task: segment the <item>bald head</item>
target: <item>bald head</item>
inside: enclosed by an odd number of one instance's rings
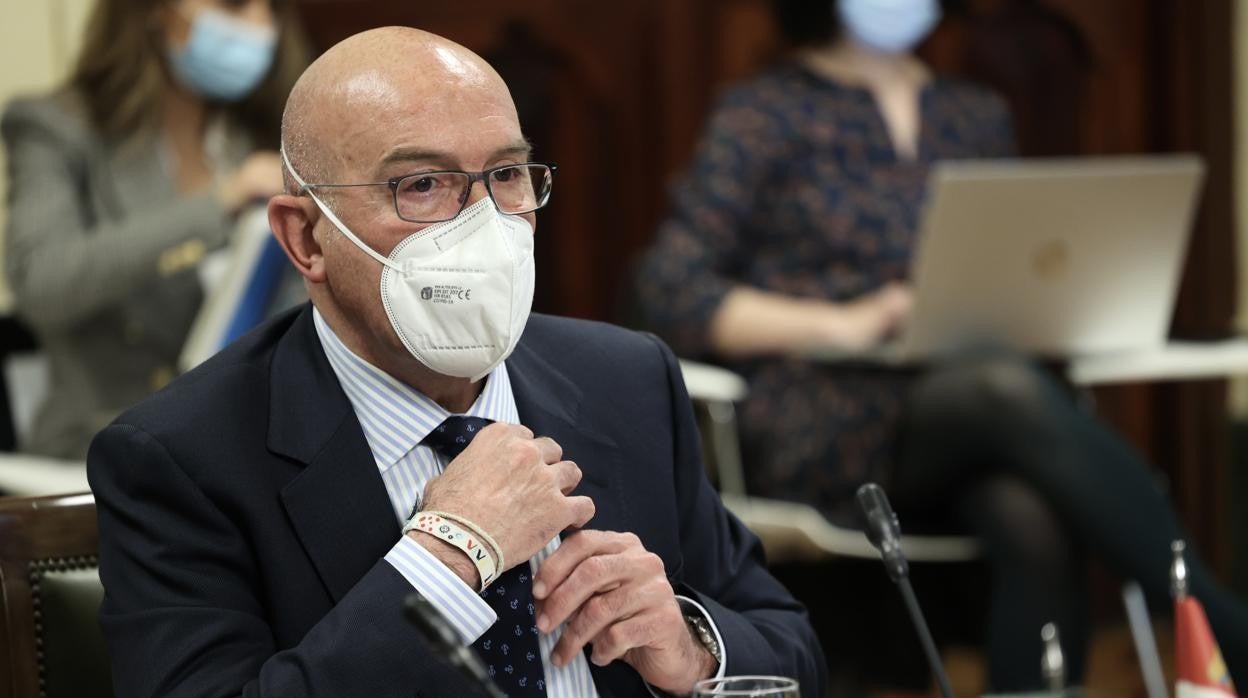
[[[518,127],[515,109],[506,86],[495,70],[475,53],[443,37],[413,28],[385,27],[353,35],[329,49],[303,73],[288,97],[282,120],[282,141],[293,166],[307,182],[345,182],[344,177],[359,176],[376,163],[367,162],[402,149],[430,151],[454,146],[446,141],[456,120],[470,119],[489,129],[490,122],[511,121]]]
[[[449,380],[415,361],[391,323],[388,302],[382,299],[383,272],[394,267],[385,261],[401,244],[451,216],[456,203],[463,210],[491,197],[493,182],[524,184],[508,167],[529,162],[531,154],[507,88],[496,72],[477,55],[446,39],[412,28],[383,28],[356,35],[334,46],[305,71],[289,96],[282,124],[284,144],[293,169],[308,184],[360,185],[339,188],[325,186],[270,198],[268,209],[270,227],[295,268],[304,276],[311,301],[342,340],[361,357],[415,387],[427,380]],[[424,175],[449,171],[496,174],[471,179],[458,191],[455,178]],[[517,215],[534,228],[537,216],[531,211]],[[468,238],[461,237],[443,241],[453,249]],[[496,307],[479,299],[482,292],[467,302]]]

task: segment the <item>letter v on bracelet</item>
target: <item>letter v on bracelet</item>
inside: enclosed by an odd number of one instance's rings
[[[418,511],[412,516],[403,527],[403,536],[413,530],[425,533],[448,543],[460,550],[472,561],[478,572],[481,582],[479,591],[484,591],[497,577],[502,570],[501,552],[495,542],[477,526],[459,516],[454,516],[438,511]]]

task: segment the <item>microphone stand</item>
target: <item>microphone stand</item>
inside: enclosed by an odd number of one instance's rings
[[[888,576],[897,584],[917,633],[931,670],[938,683],[943,698],[953,698],[953,692],[933,639],[908,577],[908,563],[901,548],[899,519],[893,511],[883,490],[875,483],[866,483],[857,492],[857,499],[867,524],[866,534],[872,545],[880,551]]]
[[[908,578],[901,578],[897,583],[915,627],[926,655],[927,660],[938,682],[942,695],[946,698],[953,698],[953,693],[933,639]]]
[[[493,681],[478,656],[461,642],[457,633],[434,606],[418,592],[413,592],[404,601],[404,615],[419,631],[436,654],[461,672],[470,682],[478,687],[488,698],[508,698]]]

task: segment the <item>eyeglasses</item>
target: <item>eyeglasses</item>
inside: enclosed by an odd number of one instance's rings
[[[396,177],[380,182],[349,184],[304,184],[299,193],[310,189],[373,186],[388,186],[392,191],[396,213],[401,220],[416,223],[436,223],[454,219],[466,206],[473,184],[478,181],[483,182],[490,197],[500,212],[512,215],[526,214],[544,207],[549,200],[556,164],[530,162],[496,167],[479,172],[447,171],[423,172]]]

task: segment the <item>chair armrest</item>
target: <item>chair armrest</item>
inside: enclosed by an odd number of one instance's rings
[[[830,555],[866,559],[880,559],[880,554],[870,543],[862,531],[835,526],[810,505],[764,498],[724,495],[722,499],[729,510],[762,539],[770,562],[820,559]],[[902,535],[902,549],[911,562],[949,562],[974,560],[980,556],[980,546],[974,538],[957,536]]]
[[[690,398],[697,401],[736,402],[744,398],[748,391],[747,383],[742,377],[734,372],[724,368],[680,358],[679,364]]]

